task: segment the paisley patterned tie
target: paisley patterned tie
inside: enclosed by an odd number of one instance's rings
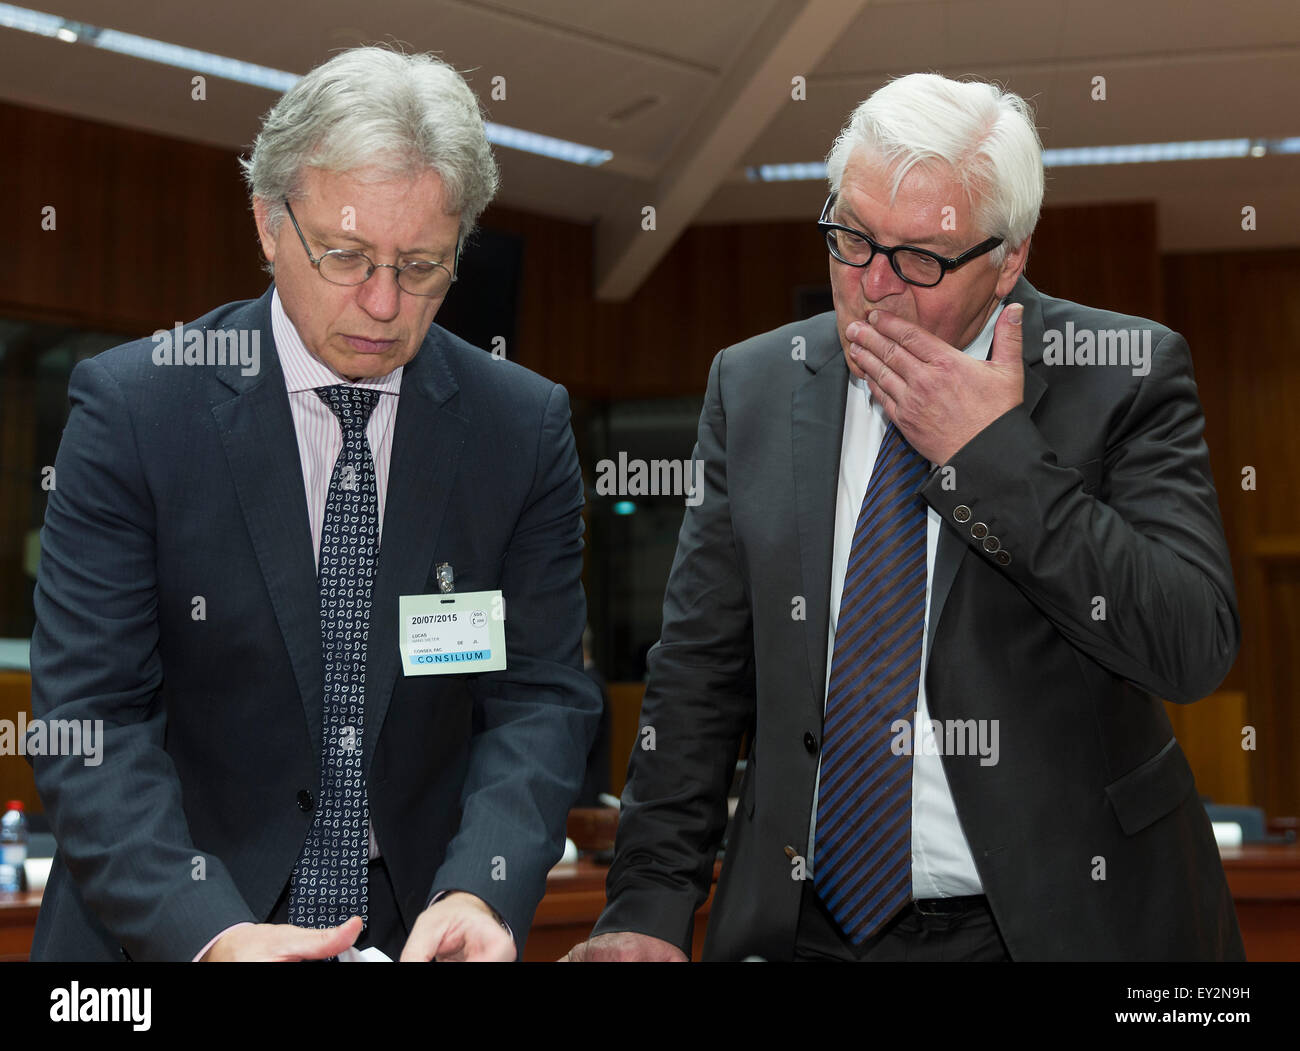
[[[321,537],[318,573],[324,679],[320,793],[315,818],[292,876],[288,920],[294,925],[315,928],[339,925],[353,915],[367,916],[368,806],[362,768],[365,671],[372,588],[378,551],[377,479],[364,428],[381,394],[377,391],[341,385],[315,389],[342,423],[343,445],[331,475]]]

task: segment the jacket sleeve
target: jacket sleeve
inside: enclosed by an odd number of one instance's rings
[[[534,481],[510,540],[502,576],[508,668],[478,676],[473,686],[474,712],[468,767],[461,793],[462,822],[434,879],[428,896],[459,889],[480,897],[508,924],[520,954],[549,871],[562,855],[567,815],[582,785],[588,752],[600,719],[602,703],[597,687],[581,666],[581,638],[586,622],[586,604],[581,581],[584,490],[563,387],[552,390],[541,424]]]
[[[1109,671],[1169,701],[1188,703],[1211,693],[1228,673],[1241,641],[1231,568],[1203,435],[1204,423],[1185,340],[1169,331],[1152,351],[1150,373],[1141,379],[1127,407],[1118,412],[1107,445],[1098,494],[1086,493],[1081,473],[1061,465],[1023,404],[999,417],[948,460],[953,472],[935,471],[922,491],[926,499],[978,557],[996,564],[1076,648]],[[999,542],[1005,564],[970,531],[980,521]],[[956,484],[945,489],[945,475]]]
[[[726,799],[742,734],[753,718],[755,706],[752,614],[733,531],[728,495],[726,428],[722,375],[727,362],[725,350],[713,359],[693,459],[703,461],[703,493],[697,504],[686,509],[664,600],[661,638],[649,653],[647,682],[638,738],[630,758],[616,841],[616,856],[607,879],[607,905],[592,934],[620,931],[644,933],[675,944],[690,956],[695,910],[707,899],[716,851],[727,822]]]
[[[98,361],[80,362],[70,380],[71,413],[59,449],[41,537],[41,552],[35,596],[36,624],[31,646],[33,715],[40,720],[72,720],[100,730],[100,755],[31,756],[36,782],[62,857],[88,906],[135,960],[190,960],[216,934],[241,921],[256,921],[221,860],[194,848],[184,814],[179,776],[164,746],[167,715],[158,697],[163,673],[158,651],[155,509],[140,462],[129,408],[118,384]]]

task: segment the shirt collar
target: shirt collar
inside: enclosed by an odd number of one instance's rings
[[[383,393],[398,395],[404,366],[399,366],[385,376],[362,379],[354,383],[338,374],[307,348],[296,328],[285,312],[276,287],[272,294],[271,309],[272,332],[288,392],[292,393],[341,384],[377,390]]]

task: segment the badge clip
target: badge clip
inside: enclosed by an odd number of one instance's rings
[[[454,592],[454,570],[450,563],[442,562],[437,565],[436,570],[436,578],[440,592],[444,594],[449,594]]]

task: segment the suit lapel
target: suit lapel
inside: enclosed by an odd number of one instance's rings
[[[398,624],[398,597],[426,592],[435,549],[459,466],[469,421],[446,404],[459,391],[436,328],[432,326],[424,344],[403,372],[393,443],[379,558],[373,589],[368,641],[366,687],[366,727],[363,762],[367,776],[400,667]]]
[[[1024,387],[1024,406],[1031,416],[1047,386],[1040,373],[1043,347],[1043,326],[1041,297],[1022,275],[1007,298],[1009,303],[1020,303],[1025,307],[1022,321],[1023,357],[1025,364]],[[936,628],[959,567],[967,552],[967,545],[949,529],[940,527],[932,577],[927,637],[927,664],[932,653]]]
[[[807,341],[806,373],[792,394],[792,443],[795,505],[806,621],[805,633],[812,689],[820,718],[825,688],[829,618],[829,605],[839,467],[849,375],[832,314],[812,320],[829,330],[825,335],[819,333]]]
[[[244,377],[235,369],[220,371],[219,378],[237,394],[212,409],[227,457],[239,502],[294,672],[313,746],[319,748],[322,730],[323,675],[318,583],[295,428],[270,323],[270,292],[231,319],[260,332],[265,347],[260,375]],[[367,653],[365,763],[366,773],[387,711],[399,665],[397,623],[398,595],[424,593],[436,542],[459,463],[467,421],[444,405],[459,390],[434,327],[403,373],[393,441],[381,544],[373,589]]]
[[[295,429],[270,322],[270,291],[250,307],[243,323],[259,334],[268,351],[261,355],[262,369],[257,376],[242,376],[237,369],[222,369],[217,375],[237,396],[212,407],[245,521],[300,692],[311,740],[319,746],[321,731],[323,680],[319,611],[319,591]]]

